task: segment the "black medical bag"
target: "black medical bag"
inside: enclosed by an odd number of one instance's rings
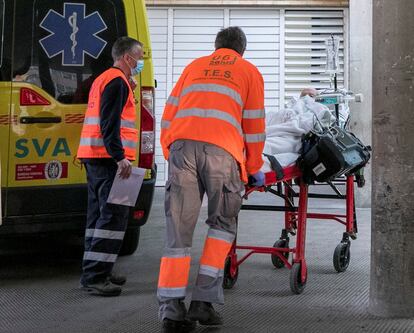
[[[320,132],[310,132],[302,138],[302,146],[301,155],[298,160],[298,164],[302,171],[304,181],[309,184],[315,181],[324,182],[330,181],[339,176],[353,174],[366,165],[370,158],[370,147],[365,145],[352,133],[337,126],[333,126]]]

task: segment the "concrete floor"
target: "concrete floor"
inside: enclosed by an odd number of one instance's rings
[[[79,241],[75,239],[68,240],[44,238],[0,243],[0,332],[14,333],[89,332],[160,332],[160,325],[157,319],[157,303],[155,295],[160,256],[162,252],[164,229],[163,204],[163,188],[157,190],[150,221],[142,229],[139,250],[132,256],[120,258],[117,269],[128,275],[128,281],[121,296],[116,298],[102,298],[85,295],[78,290],[79,267],[82,253]],[[195,332],[336,332],[414,332],[414,321],[405,319],[386,320],[370,316],[367,311],[369,287],[370,239],[370,210],[361,209],[357,212],[359,220],[359,238],[351,243],[351,265],[345,273],[336,273],[332,264],[332,254],[342,235],[343,227],[335,222],[311,220],[308,225],[306,256],[308,267],[308,281],[304,293],[296,296],[289,289],[289,269],[274,269],[269,255],[254,255],[240,267],[238,282],[233,289],[225,291],[226,305],[216,307],[224,315],[225,325],[221,328],[198,328]],[[239,221],[239,244],[247,244],[271,246],[279,236],[283,221],[282,213],[242,211]],[[207,228],[204,222],[206,211],[204,207],[195,233],[191,282],[194,282],[197,265]],[[335,200],[325,201],[317,200],[312,202],[310,210],[321,212],[334,212],[343,209],[343,202]],[[248,203],[270,203],[275,200],[271,194],[256,193]]]

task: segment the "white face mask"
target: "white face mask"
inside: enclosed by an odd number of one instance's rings
[[[315,102],[315,98],[312,97],[308,95],[304,95],[306,96],[302,96],[300,99],[304,101],[306,105],[307,104],[310,103]]]

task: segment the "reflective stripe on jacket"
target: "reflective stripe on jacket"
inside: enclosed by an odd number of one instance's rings
[[[161,123],[161,144],[163,149],[164,157],[168,160],[170,144],[179,139],[187,139],[211,143],[223,148],[231,154],[239,163],[241,170],[241,177],[243,181],[247,182],[247,174],[253,174],[260,170],[263,163],[262,155],[265,139],[264,82],[262,76],[255,66],[245,60],[235,51],[223,48],[217,50],[211,55],[197,59],[187,66],[172,91],[167,101]]]
[[[122,71],[116,68],[110,68],[103,73],[94,81],[89,94],[88,106],[85,115],[84,122],[81,134],[80,143],[77,154],[77,158],[111,158],[105,147],[100,126],[100,105],[102,94],[107,84],[117,77],[121,77],[127,84],[129,92],[127,100],[121,114],[121,118],[120,135],[125,156],[128,160],[135,160],[138,141],[138,131],[136,127],[136,114],[135,103],[132,91],[126,78]]]

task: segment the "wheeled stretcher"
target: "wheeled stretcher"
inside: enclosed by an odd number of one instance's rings
[[[270,254],[273,265],[277,268],[286,267],[290,269],[290,289],[297,294],[303,293],[307,280],[307,266],[305,257],[306,227],[307,219],[324,219],[336,221],[345,226],[345,231],[342,239],[334,251],[333,262],[335,270],[343,273],[349,265],[351,239],[356,239],[357,229],[357,224],[354,203],[354,175],[345,176],[346,194],[342,195],[335,186],[329,182],[336,194],[314,194],[308,192],[309,185],[302,180],[302,173],[297,165],[282,168],[282,172],[272,171],[265,173],[265,185],[260,187],[246,186],[244,197],[246,200],[253,191],[268,192],[283,199],[284,205],[252,205],[244,204],[241,210],[252,210],[281,211],[285,212],[285,225],[278,240],[274,243],[273,247],[267,247],[237,244],[237,236],[234,242],[225,263],[223,286],[226,290],[232,288],[237,281],[239,266],[253,254]],[[310,197],[333,199],[346,199],[346,208],[344,214],[332,214],[308,212],[308,201]],[[248,252],[239,258],[236,250],[247,250]],[[296,235],[296,241],[293,247],[290,239],[291,235]],[[298,197],[298,202],[295,206],[295,197]],[[294,183],[300,190],[294,189]]]

